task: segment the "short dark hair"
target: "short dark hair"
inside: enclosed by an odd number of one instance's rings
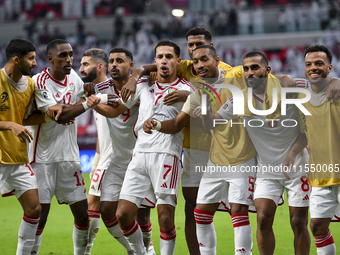
[[[193,27],[195,28],[191,28],[186,34],[186,38],[188,41],[188,37],[191,36],[204,35],[205,39],[206,40],[210,42],[212,41],[212,33],[207,29],[203,27]]]
[[[7,61],[16,56],[17,56],[20,58],[22,58],[30,52],[34,51],[35,53],[36,49],[35,45],[31,42],[25,39],[12,39],[8,44],[6,48],[6,57]]]
[[[215,57],[216,59],[217,55],[216,50],[213,46],[209,45],[199,45],[201,46],[197,46],[193,51],[193,52],[197,50],[198,49],[205,48],[210,49],[208,50],[212,53],[213,57]]]
[[[98,63],[102,61],[106,68],[108,67],[108,57],[107,53],[103,50],[98,48],[92,48],[87,50],[83,53],[82,57],[86,57],[85,56],[89,57]]]
[[[305,51],[304,56],[305,58],[307,54],[311,52],[324,52],[327,56],[327,58],[330,65],[332,61],[332,54],[329,49],[325,46],[324,45],[320,45],[316,44],[316,45],[309,46]]]
[[[180,47],[174,42],[170,40],[166,39],[167,40],[163,40],[159,41],[157,45],[156,44],[154,51],[156,56],[156,49],[160,46],[170,46],[174,48],[174,51],[178,58],[179,56],[180,58]]]
[[[56,50],[58,45],[63,44],[68,44],[68,42],[62,39],[56,39],[48,43],[46,50],[47,55],[50,55],[53,50]]]
[[[259,51],[251,51],[247,53],[243,58],[243,59],[257,56],[261,56],[262,60],[265,64],[267,67],[269,64],[269,62],[267,57],[263,52]]]
[[[110,50],[110,54],[113,53],[125,53],[126,57],[128,57],[133,63],[133,54],[128,49],[121,47],[116,47]]]

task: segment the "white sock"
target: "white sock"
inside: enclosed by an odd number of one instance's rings
[[[251,226],[250,226],[248,213],[241,213],[237,214],[233,214],[231,217],[234,228],[234,236],[235,250],[235,254],[250,255],[252,254],[252,233]]]
[[[314,236],[314,240],[317,248],[317,254],[320,255],[335,255],[336,253],[336,247],[331,233],[329,229],[328,231],[325,235],[319,236]]]
[[[98,211],[94,211],[90,210],[88,211],[89,215],[90,224],[89,231],[88,241],[87,245],[85,255],[89,255],[91,254],[91,250],[93,246],[94,241],[99,230],[100,224],[100,212]]]
[[[152,225],[150,221],[147,224],[141,225],[140,226],[143,236],[143,239],[144,245],[146,249],[147,252],[149,249],[150,243],[152,236]]]
[[[40,228],[38,227],[36,232],[35,241],[32,249],[31,254],[37,254],[39,253],[40,245],[41,247],[42,237],[42,233],[44,229],[45,228]]]
[[[160,247],[161,255],[173,255],[175,250],[176,238],[176,230],[175,225],[171,230],[167,232],[160,230]]]
[[[86,248],[88,240],[89,225],[82,225],[84,226],[77,225],[74,221],[73,235],[74,251],[74,255],[84,255],[85,253]]]
[[[107,220],[102,219],[109,232],[119,243],[123,245],[127,252],[129,252],[132,250],[129,243],[123,234],[118,223],[116,216],[113,216],[113,217]]]
[[[146,255],[146,251],[144,247],[143,241],[143,237],[142,232],[136,220],[134,220],[134,222],[129,226],[125,228],[121,228],[121,231],[128,241],[132,249],[136,254],[141,255]]]
[[[201,255],[216,255],[216,246],[217,240],[213,222],[214,213],[213,212],[209,212],[197,209],[196,210],[195,208],[194,213],[196,224],[196,230],[197,238]]]
[[[16,255],[30,255],[35,241],[35,237],[40,217],[28,216],[24,213],[23,219],[19,228],[18,235],[18,243],[17,248]]]

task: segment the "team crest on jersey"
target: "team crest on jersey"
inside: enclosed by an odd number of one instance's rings
[[[166,95],[172,92],[177,90],[177,88],[171,87],[171,86],[167,88],[163,93],[163,95]]]
[[[1,95],[1,99],[2,103],[3,103],[8,100],[8,93],[7,92],[3,92]]]
[[[154,93],[154,89],[150,89],[150,91],[149,89],[150,93]]]
[[[75,92],[75,87],[74,83],[70,83],[69,85],[72,92]]]

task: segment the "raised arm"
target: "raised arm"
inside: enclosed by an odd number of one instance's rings
[[[143,65],[138,67],[133,71],[129,80],[123,87],[121,91],[121,96],[123,101],[126,102],[131,95],[131,100],[133,100],[134,95],[135,95],[137,83],[140,78],[144,75],[149,75],[151,71],[152,72],[158,71],[156,65],[152,64],[153,65]]]

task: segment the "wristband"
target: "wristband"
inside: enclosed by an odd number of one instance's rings
[[[100,159],[100,153],[98,153],[96,152],[93,160],[93,164],[92,169],[96,169]]]
[[[90,107],[88,107],[87,103],[87,99],[86,101],[82,103],[83,106],[86,112],[89,108],[90,109]]]
[[[161,122],[160,122],[156,120],[153,120],[157,122],[156,127],[155,125],[154,130],[159,131],[161,128]]]
[[[95,96],[101,99],[100,102],[100,103],[105,104],[109,103],[108,102],[108,95],[107,94],[103,94],[99,93]]]

